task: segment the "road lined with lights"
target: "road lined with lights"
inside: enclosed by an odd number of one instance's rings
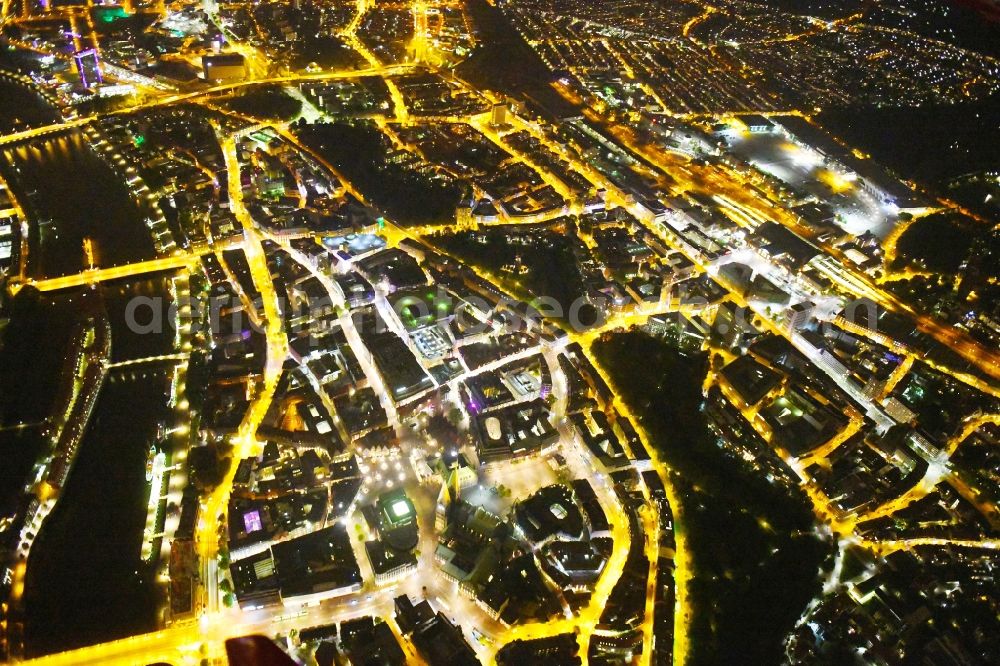
[[[982,372],[996,380],[1000,380],[1000,353],[986,348],[958,330],[915,312],[913,308],[882,288],[843,257],[841,252],[818,240],[815,233],[803,226],[795,216],[773,202],[765,199],[748,186],[748,180],[726,164],[718,164],[702,168],[676,160],[665,162],[663,154],[637,142],[629,132],[614,132],[621,143],[656,166],[660,170],[675,180],[674,195],[693,189],[708,192],[750,217],[732,217],[750,230],[763,221],[777,221],[794,233],[810,241],[828,257],[837,260],[816,264],[826,276],[857,297],[869,298],[888,311],[900,313],[915,323],[920,330],[934,338],[938,342],[956,352]],[[968,374],[946,368],[946,373],[981,390],[997,395],[997,388]]]
[[[377,63],[368,68],[277,76],[221,84],[186,93],[173,93],[165,94],[161,91],[152,99],[100,114],[87,115],[0,136],[0,146],[25,142],[52,134],[83,126],[101,118],[134,114],[141,111],[189,102],[196,103],[212,97],[250,87],[318,81],[327,81],[374,77],[389,79],[413,71],[416,66],[410,63],[383,65]],[[399,87],[392,85],[398,91]]]
[[[254,387],[254,396],[234,439],[234,459],[239,460],[256,455],[262,446],[256,438],[256,433],[269,407],[281,375],[283,365],[288,353],[288,343],[275,289],[267,265],[260,231],[244,205],[240,176],[240,164],[236,151],[236,144],[232,136],[221,136],[220,141],[229,179],[227,184],[231,211],[243,227],[245,240],[243,247],[250,267],[252,280],[262,299],[265,320],[264,327],[267,349],[262,386]],[[224,480],[217,485],[203,505],[196,535],[203,575],[202,581],[206,588],[203,592],[208,613],[218,611],[218,561],[220,525],[225,524],[229,498],[237,466],[231,465]]]
[[[167,629],[29,661],[39,664],[190,662],[221,657],[224,639],[251,633],[270,633],[373,613],[388,616],[395,587],[360,593],[294,612],[282,608],[248,612],[219,608],[218,561],[221,525],[225,523],[236,465],[232,465],[225,478],[203,502],[196,537],[201,565],[200,620],[175,624]],[[260,292],[267,350],[264,372],[234,439],[234,460],[258,454],[261,446],[255,434],[270,406],[288,353],[288,342],[262,243],[269,237],[250,216],[243,199],[235,137],[216,127],[228,175],[227,187],[231,209],[243,231],[243,239],[229,247],[241,247],[246,254],[254,287]],[[801,351],[805,347],[774,317],[735,294],[735,287],[718,278],[715,268],[688,245],[655,223],[605,176],[565,146],[552,140],[539,124],[511,114],[511,130],[500,131],[488,125],[489,114],[450,121],[466,123],[532,169],[568,203],[564,209],[504,220],[500,223],[540,224],[582,209],[568,185],[503,140],[508,132],[524,130],[596,187],[607,190],[609,203],[625,207],[664,243],[688,257],[704,273],[712,274],[727,290],[733,302],[752,309],[766,329],[789,340]],[[647,432],[590,352],[593,341],[604,332],[641,325],[653,314],[694,311],[703,305],[684,306],[661,303],[654,307],[613,313],[599,329],[570,335],[614,392],[613,405],[633,425],[665,487],[676,525],[674,640],[674,663],[686,663],[692,610],[689,599],[693,565],[683,529],[683,507],[670,481],[670,469],[660,460]],[[198,103],[251,86],[376,77],[384,79],[393,104],[395,123],[412,123],[403,95],[391,78],[419,70],[417,64],[383,65],[357,35],[373,1],[357,0],[356,12],[341,35],[370,65],[365,69],[259,78],[185,93],[170,93],[106,115],[121,115],[188,102]],[[775,220],[798,233],[804,233],[797,221],[774,203],[749,192],[745,178],[724,166],[703,169],[664,158],[618,133],[615,138],[677,182],[677,191],[696,188],[712,191],[730,219],[748,231],[765,221]],[[606,489],[597,489],[601,504],[611,519],[614,549],[586,607],[576,617],[485,631],[497,643],[576,632],[585,664],[587,649],[608,599],[624,569],[630,538],[621,506]],[[871,298],[887,309],[905,312],[924,330],[959,353],[991,377],[1000,378],[998,355],[955,331],[914,313],[909,307],[856,271],[837,265],[823,269],[848,292]],[[219,245],[127,265],[87,270],[74,275],[21,282],[43,291],[67,289],[164,270],[193,269],[201,256],[222,249]],[[846,428],[811,453],[796,460],[780,449],[778,453],[802,478],[802,484],[818,516],[840,534],[852,535],[856,519],[842,515],[801,470],[826,456],[861,429],[860,415],[854,415]],[[654,597],[659,557],[658,524],[651,508],[641,515],[649,564],[643,633],[645,646],[640,663],[651,663]],[[880,554],[927,545],[998,549],[1000,542],[925,538],[862,544]],[[90,115],[0,137],[0,145],[23,142],[86,125],[99,117]],[[415,26],[413,46],[418,62],[431,60],[426,2],[410,4]],[[929,492],[941,477],[928,476],[911,491],[858,520],[890,514]],[[769,444],[773,439],[756,409],[739,404],[725,383],[710,375],[705,386],[716,384]],[[300,143],[283,125],[276,132],[340,179],[346,190],[365,200],[327,161]],[[453,228],[446,225],[406,230],[389,223],[384,231],[390,244]],[[883,427],[894,423],[869,397],[860,402]],[[948,446],[948,455],[985,421],[969,422]],[[684,27],[685,35],[718,10],[707,6]],[[413,663],[420,660],[391,618],[390,626]],[[384,388],[377,370],[361,361],[372,386]],[[119,365],[188,358],[185,353],[126,362]],[[916,356],[907,353],[905,370],[893,374],[892,386],[906,374]],[[510,292],[498,277],[479,271],[479,275],[500,289]],[[361,343],[356,331],[342,319],[351,346]],[[427,587],[443,599],[450,593],[436,580]],[[988,384],[966,374],[963,380],[975,386]],[[400,425],[393,405],[387,407],[393,425]]]

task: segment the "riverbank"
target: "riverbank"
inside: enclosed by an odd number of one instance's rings
[[[162,601],[155,577],[157,558],[145,562],[142,557],[143,533],[147,522],[149,483],[146,478],[149,446],[158,439],[164,423],[172,423],[174,412],[169,402],[173,364],[154,362],[111,368],[82,441],[78,458],[63,490],[60,501],[36,540],[28,564],[24,596],[25,618],[24,642],[26,655],[37,656],[156,629]],[[168,325],[161,333],[139,334],[130,329],[124,314],[130,300],[139,296],[168,304],[168,281],[162,277],[136,281],[107,283],[100,288],[112,329],[112,362],[119,363],[173,352],[174,332]]]
[[[77,273],[90,266],[84,248],[84,239],[91,239],[96,267],[105,267],[153,259],[156,253],[145,220],[146,215],[131,196],[126,186],[102,158],[87,143],[81,130],[74,130],[68,133],[7,148],[0,155],[0,169],[29,219],[29,253],[28,276],[37,279]]]

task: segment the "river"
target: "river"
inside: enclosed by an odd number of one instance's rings
[[[113,639],[155,629],[162,600],[155,579],[155,566],[143,565],[140,554],[149,488],[145,478],[147,453],[161,422],[171,426],[174,412],[167,404],[172,366],[164,363],[146,363],[111,369],[100,394],[77,457],[57,507],[49,517],[31,551],[24,594],[26,655],[40,655]],[[161,276],[143,280],[107,284],[100,287],[112,326],[112,361],[118,362],[173,352],[172,331],[169,327],[160,334],[137,334],[128,329],[124,312],[130,297],[168,298],[168,278]]]
[[[24,645],[26,655],[46,654],[156,628],[160,601],[154,566],[144,566],[140,554],[149,489],[145,478],[147,453],[160,424],[172,420],[174,412],[167,404],[172,366],[158,362],[110,369],[56,508],[48,518],[30,552],[23,599]],[[5,148],[0,152],[0,169],[29,218],[30,238],[28,276],[38,279],[75,273],[87,267],[83,239],[92,239],[95,266],[104,267],[154,258],[155,250],[145,223],[145,210],[102,156],[91,147],[84,130],[76,130]],[[11,319],[4,336],[6,350],[0,404],[3,419],[0,443],[6,500],[13,501],[42,445],[40,428],[27,427],[48,417],[52,394],[60,381],[68,329],[80,311],[81,290],[39,295],[29,288],[4,306],[3,315]],[[127,326],[125,312],[130,299],[139,296],[168,302],[170,282],[163,273],[149,278],[107,283],[98,287],[112,325],[112,362],[118,362],[173,352],[172,329],[156,334],[136,334]],[[0,80],[0,95],[23,101],[21,116],[34,109],[25,88]],[[0,113],[0,130],[16,127],[13,112]],[[22,422],[29,424],[22,429],[9,428]],[[38,117],[32,125],[51,120]]]
[[[126,186],[105,160],[88,145],[87,135],[81,130],[72,130],[65,133],[5,148],[0,156],[0,169],[32,222],[30,229],[28,276],[36,279],[76,273],[88,267],[83,245],[85,238],[91,238],[97,267],[105,267],[149,259],[155,257],[155,249],[144,220],[146,216],[142,208],[130,194]]]

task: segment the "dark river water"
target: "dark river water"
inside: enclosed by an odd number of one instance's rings
[[[147,452],[160,424],[173,425],[174,412],[167,404],[170,387],[170,364],[150,363],[111,369],[100,394],[63,494],[55,510],[49,517],[31,551],[25,585],[25,645],[27,655],[46,654],[153,630],[163,601],[155,579],[155,566],[143,564],[140,554],[149,488],[145,478]],[[101,292],[112,326],[112,361],[118,362],[173,352],[172,329],[159,334],[137,334],[128,329],[124,312],[129,299],[138,296],[167,299],[169,278],[161,276],[102,285]]]
[[[170,391],[171,365],[153,363],[111,369],[97,400],[74,465],[55,510],[49,516],[31,550],[23,596],[25,653],[33,657],[155,629],[161,601],[153,566],[144,565],[140,554],[149,488],[145,478],[147,453],[161,423],[171,426],[174,412],[167,404]],[[75,273],[84,268],[83,238],[92,239],[98,267],[104,267],[154,258],[154,247],[144,222],[145,213],[115,172],[89,144],[81,130],[0,149],[0,169],[29,216],[31,235],[28,272],[34,279]],[[0,428],[47,418],[52,395],[60,382],[69,329],[81,310],[81,290],[33,294],[27,288],[2,311],[10,319],[0,351]],[[173,352],[173,331],[169,327],[160,334],[136,334],[127,327],[125,312],[130,299],[140,296],[168,301],[170,277],[164,273],[102,284],[98,289],[112,327],[112,362],[118,362]],[[38,429],[0,430],[0,470],[5,470],[5,490],[16,490],[40,446]],[[0,111],[0,127],[9,120]],[[8,90],[0,83],[0,96]]]
[[[121,179],[87,143],[88,139],[82,131],[73,131],[5,148],[0,155],[0,167],[12,190],[34,222],[30,225],[29,276],[35,278],[54,277],[78,272],[86,267],[83,244],[85,237],[92,240],[97,268],[151,259],[155,256],[154,246],[144,222],[146,215],[142,206],[134,199]]]
[[[18,131],[33,127],[52,123],[58,121],[58,112],[26,86],[0,78],[0,131],[5,132]]]

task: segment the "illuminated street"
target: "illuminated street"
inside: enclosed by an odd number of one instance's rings
[[[1000,88],[992,6],[941,11],[917,0],[792,8],[780,2],[595,3],[577,0],[311,0],[259,3],[181,0],[72,5],[3,0],[0,16],[0,467],[11,472],[0,490],[0,661],[31,664],[226,664],[228,639],[263,635],[297,664],[595,664],[808,663],[995,663],[1000,653],[995,552],[1000,546],[1000,288],[997,284],[1000,137],[989,122]]]

